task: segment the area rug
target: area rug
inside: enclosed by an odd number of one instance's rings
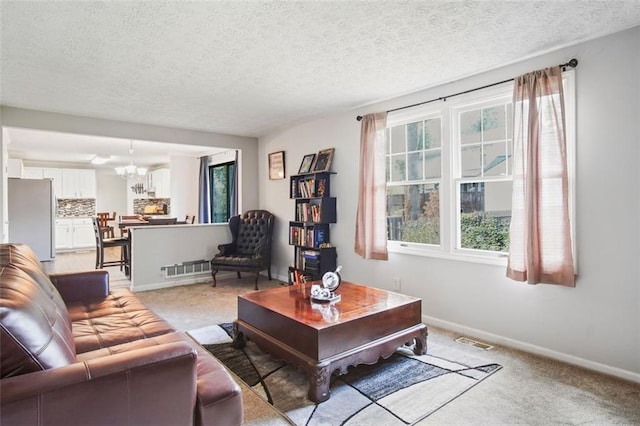
[[[349,368],[348,374],[332,377],[329,400],[318,405],[307,399],[308,379],[300,370],[264,353],[253,342],[248,341],[244,349],[237,349],[232,346],[231,332],[232,324],[227,323],[188,332],[190,335],[263,398],[289,417],[297,425],[406,425],[418,422],[453,400],[502,368],[499,364],[485,362],[484,357],[476,357],[463,351],[444,351],[448,357],[458,355],[458,359],[445,359],[428,345],[428,355],[415,356],[409,347],[401,347],[392,356],[373,365],[362,365]]]

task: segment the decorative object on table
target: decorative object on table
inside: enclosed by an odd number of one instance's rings
[[[334,148],[330,148],[323,150],[319,151],[313,169],[314,172],[325,172],[329,171],[332,161],[334,153]]]
[[[322,276],[322,286],[315,284],[311,286],[311,300],[315,302],[324,303],[328,302],[333,303],[337,302],[341,300],[341,296],[335,293],[341,282],[341,277],[339,273],[342,267],[338,266],[336,270],[327,272]]]
[[[313,164],[316,154],[312,153],[313,154],[308,154],[304,156],[298,172],[299,174],[310,173],[312,169]]]
[[[284,151],[277,151],[279,152],[270,153],[268,159],[269,157],[269,180],[285,179],[285,156]]]

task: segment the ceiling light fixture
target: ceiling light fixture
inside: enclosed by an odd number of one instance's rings
[[[90,161],[91,164],[98,165],[104,164],[110,160],[111,158],[111,156],[107,156],[95,155]]]
[[[142,167],[138,167],[133,164],[133,143],[134,142],[130,141],[130,147],[129,151],[130,157],[130,164],[126,166],[116,167],[115,168],[116,173],[124,179],[136,179],[146,174],[147,168]]]

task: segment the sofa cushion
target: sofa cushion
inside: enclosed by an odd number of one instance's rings
[[[76,349],[78,354],[168,333],[176,331],[170,324],[153,313],[132,293],[125,289],[114,289],[108,297],[95,301],[70,303],[67,307],[71,320]]]
[[[242,423],[242,394],[240,388],[227,371],[225,367],[207,351],[185,334],[180,332],[171,333],[79,354],[78,361],[88,361],[110,355],[119,354],[134,350],[179,342],[186,342],[197,352],[197,397],[195,409],[196,424],[213,424],[230,425]]]
[[[14,376],[36,371],[59,367],[75,362],[75,345],[66,309],[61,309],[56,301],[59,296],[55,290],[53,292],[46,286],[41,285],[23,270],[7,262],[4,266],[0,266],[0,348],[0,374],[2,378]]]
[[[67,310],[64,301],[56,288],[53,284],[39,259],[28,245],[19,243],[0,244],[0,267],[12,265],[18,268],[30,276],[42,289],[61,312]],[[68,326],[71,327],[70,319],[67,317]]]

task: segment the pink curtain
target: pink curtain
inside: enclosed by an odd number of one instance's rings
[[[510,230],[510,247],[507,276],[518,281],[526,281],[531,284],[543,283],[556,284],[574,287],[575,281],[569,219],[569,206],[562,71],[558,66],[533,72],[516,78],[514,86],[514,137],[512,214]]]
[[[364,115],[361,124],[360,159],[360,171],[358,201],[356,221],[355,246],[355,252],[365,259],[387,260],[386,197],[385,139],[385,132],[387,112]]]

